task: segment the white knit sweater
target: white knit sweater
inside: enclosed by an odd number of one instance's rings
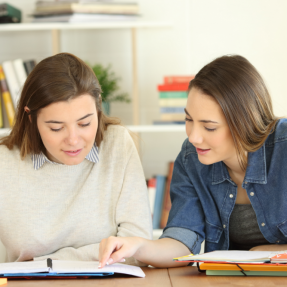
[[[152,230],[151,217],[145,180],[139,157],[133,142],[127,130],[121,126],[109,126],[99,150],[99,163],[92,163],[86,159],[80,164],[71,166],[46,163],[38,170],[34,170],[31,157],[27,156],[24,160],[20,159],[19,149],[15,148],[10,152],[5,146],[0,145],[0,238],[7,250],[7,261],[39,260],[47,258],[67,260],[98,260],[99,244],[102,239],[111,236],[139,236],[151,239]],[[126,262],[132,264],[138,264],[132,258]]]

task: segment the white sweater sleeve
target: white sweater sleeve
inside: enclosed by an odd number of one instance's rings
[[[144,175],[138,153],[132,139],[131,138],[127,131],[125,131],[125,154],[126,162],[124,176],[121,190],[115,209],[115,220],[118,227],[117,236],[125,237],[130,236],[136,236],[143,237],[148,239],[152,239],[152,226],[151,215],[149,205],[147,188]],[[58,260],[77,260],[98,261],[99,257],[99,242],[97,243],[88,245],[77,248],[69,247],[62,248],[51,254],[34,258],[34,260],[43,260],[47,258]],[[132,258],[127,258],[125,263],[135,265],[143,266],[146,265]]]

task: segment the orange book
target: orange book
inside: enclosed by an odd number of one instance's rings
[[[4,104],[8,118],[10,127],[12,127],[14,122],[15,112],[10,93],[7,87],[7,85],[5,75],[3,71],[2,66],[0,66],[0,86],[2,94],[2,96]]]
[[[168,84],[183,83],[189,83],[193,78],[194,80],[194,76],[192,75],[188,76],[165,76],[164,79],[164,84]]]
[[[165,190],[163,206],[162,211],[161,219],[160,224],[160,228],[163,229],[166,225],[168,220],[169,212],[171,208],[170,189],[170,185],[172,177],[174,162],[170,162],[169,165],[169,167],[167,179]]]

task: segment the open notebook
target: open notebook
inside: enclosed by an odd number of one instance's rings
[[[95,261],[72,261],[56,260],[46,259],[48,260],[36,261],[19,262],[5,263],[0,263],[0,277],[47,277],[60,276],[58,277],[85,276],[89,277],[98,276],[105,276],[112,275],[115,273],[131,275],[138,277],[145,277],[144,273],[140,267],[117,263],[98,269],[99,262]]]

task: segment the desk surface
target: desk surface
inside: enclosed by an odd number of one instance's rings
[[[8,284],[2,287],[20,287],[24,286],[35,287],[41,287],[45,286],[54,287],[81,287],[98,286],[131,287],[135,286],[138,287],[144,286],[153,287],[186,287],[225,286],[248,287],[259,286],[261,287],[286,286],[287,282],[287,277],[243,277],[229,276],[231,277],[223,276],[207,276],[203,273],[199,273],[196,267],[185,267],[164,269],[146,268],[148,267],[142,269],[146,273],[146,278],[133,278],[135,277],[121,275],[109,277],[93,279],[58,279],[36,280],[38,279],[30,280],[8,280]]]

